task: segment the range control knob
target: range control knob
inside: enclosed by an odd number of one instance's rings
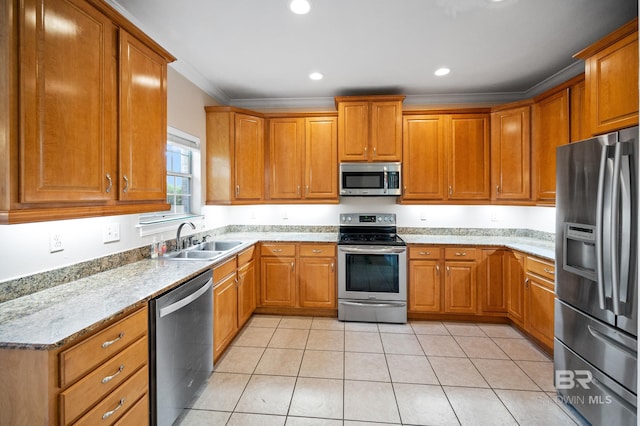
[[[348,216],[350,217],[347,217],[347,222],[351,222],[352,221],[352,217]]]

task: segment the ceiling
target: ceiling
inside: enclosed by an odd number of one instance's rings
[[[584,63],[571,56],[637,16],[637,0],[505,0],[499,3],[488,0],[311,0],[311,11],[306,15],[295,15],[288,9],[289,0],[108,0],[113,5],[179,59],[171,66],[222,103],[256,109],[333,106],[333,96],[356,94],[408,94],[405,104],[503,103],[533,96],[581,72]],[[433,72],[442,65],[451,68],[451,74],[437,78]],[[324,79],[315,82],[307,77],[314,71],[324,73]]]

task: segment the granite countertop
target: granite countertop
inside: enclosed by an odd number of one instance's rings
[[[0,304],[0,348],[19,348],[44,350],[56,348],[94,330],[115,317],[144,305],[151,299],[158,296],[260,241],[285,242],[337,242],[338,234],[334,232],[237,232],[217,236],[215,240],[238,240],[244,243],[214,261],[190,260],[175,261],[161,258],[142,260],[8,301]],[[550,259],[554,258],[553,243],[527,238],[429,235],[402,235],[407,243],[505,246],[516,250]]]

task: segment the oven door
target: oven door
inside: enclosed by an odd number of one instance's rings
[[[407,301],[406,269],[406,246],[342,245],[338,245],[338,299],[381,301]]]

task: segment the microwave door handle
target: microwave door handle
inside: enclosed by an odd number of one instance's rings
[[[604,191],[608,157],[608,149],[607,145],[603,145],[601,151],[598,184],[596,211],[596,262],[597,278],[596,282],[598,294],[598,300],[600,309],[606,309],[604,283],[605,285],[604,268],[603,239],[604,213],[604,199],[605,195]]]
[[[388,191],[388,186],[389,188],[388,181],[388,171],[386,166],[384,166],[383,169],[383,177],[384,193],[386,194]]]

